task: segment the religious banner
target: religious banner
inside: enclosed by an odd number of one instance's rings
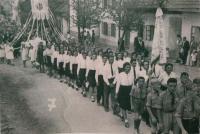
[[[156,16],[155,29],[153,41],[152,47],[151,62],[154,63],[159,60],[161,64],[163,64],[167,62],[167,58],[166,45],[166,41],[164,28],[163,13],[161,8],[158,8],[156,12]]]
[[[31,5],[33,18],[38,20],[42,20],[50,18],[49,17],[48,2],[48,0],[31,0]]]

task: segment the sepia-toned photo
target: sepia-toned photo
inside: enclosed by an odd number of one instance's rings
[[[0,134],[200,134],[200,0],[0,0]]]

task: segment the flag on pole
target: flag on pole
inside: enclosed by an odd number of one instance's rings
[[[166,39],[165,35],[164,26],[163,13],[161,8],[158,8],[156,12],[156,16],[155,29],[152,47],[151,60],[151,64],[154,65],[159,62],[161,64],[163,64],[167,62],[166,44]]]
[[[31,5],[33,17],[34,19],[41,20],[48,19],[49,17],[48,2],[48,0],[31,0]]]

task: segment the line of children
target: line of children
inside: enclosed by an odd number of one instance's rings
[[[74,89],[81,92],[84,97],[89,96],[92,102],[97,101],[98,106],[102,105],[107,113],[111,107],[114,115],[119,114],[115,110],[115,106],[118,102],[121,109],[120,116],[126,128],[130,127],[127,114],[128,111],[134,111],[134,127],[137,134],[141,133],[140,128],[140,123],[146,111],[149,115],[150,125],[152,129],[152,134],[161,133],[168,134],[172,129],[174,134],[180,134],[180,131],[190,133],[191,128],[185,128],[185,122],[191,124],[191,120],[182,120],[184,113],[183,111],[185,103],[182,103],[182,99],[187,99],[187,95],[191,90],[196,99],[199,97],[199,90],[198,79],[193,83],[197,82],[195,91],[187,86],[183,86],[177,85],[177,76],[173,71],[173,64],[167,63],[163,70],[160,65],[156,65],[150,68],[149,61],[143,58],[143,56],[132,53],[131,58],[127,52],[115,54],[112,50],[93,49],[87,50],[84,48],[72,46],[68,46],[66,47],[61,44],[59,47],[48,43],[46,48],[44,48],[39,45],[38,50],[38,55],[37,59],[41,66],[41,73],[46,68],[48,76],[58,78],[62,82],[64,82]],[[184,72],[181,75],[181,83],[192,83],[188,74]],[[195,103],[195,113],[200,113],[199,105],[199,101]]]

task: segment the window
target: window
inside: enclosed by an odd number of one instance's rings
[[[103,8],[107,8],[108,6],[108,0],[103,0]]]
[[[104,35],[108,35],[108,24],[105,22],[103,22],[102,25],[102,32]]]
[[[112,37],[116,37],[116,25],[115,24],[111,24],[111,35]]]
[[[152,41],[153,40],[154,32],[154,26],[152,25],[146,25],[146,40],[148,41]]]
[[[195,37],[195,41],[199,42],[200,41],[199,36],[200,38],[200,26],[192,26],[191,29],[191,37]]]

